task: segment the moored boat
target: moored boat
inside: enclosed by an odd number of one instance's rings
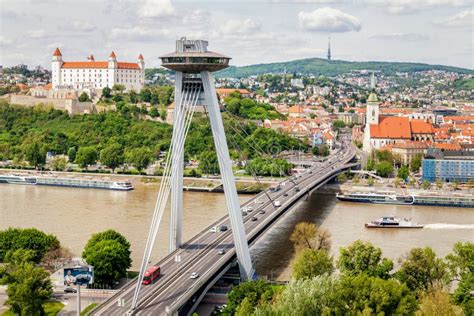
[[[384,216],[380,218],[369,223],[366,223],[365,226],[367,228],[422,228],[425,226],[414,222],[410,219],[394,217],[395,216]]]
[[[33,176],[27,176],[11,174],[6,174],[8,175],[0,175],[0,183],[17,184],[22,184],[33,185],[37,184],[37,178]]]

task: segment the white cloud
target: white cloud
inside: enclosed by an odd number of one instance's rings
[[[46,31],[42,29],[37,29],[39,30],[34,30],[27,32],[28,37],[32,38],[33,39],[42,39],[52,36],[46,32]]]
[[[348,14],[336,9],[326,7],[324,8],[318,9],[312,12],[305,12],[303,11],[298,14],[299,24],[304,30],[318,32],[342,32],[359,31],[361,28],[361,21],[356,17]]]
[[[470,9],[472,10],[465,10],[457,14],[449,16],[445,18],[440,19],[433,21],[434,24],[446,27],[473,27],[474,15],[474,9]]]
[[[405,14],[414,13],[430,9],[438,8],[443,7],[449,7],[456,6],[460,7],[464,6],[468,6],[472,4],[471,0],[365,0],[366,3],[375,5],[383,8],[387,11],[394,14]]]
[[[9,38],[3,37],[5,36],[0,35],[0,47],[5,47],[11,45],[13,42],[13,40]]]
[[[370,37],[370,39],[392,40],[409,41],[424,41],[429,39],[429,37],[425,35],[416,33],[392,33],[390,34],[377,34]]]
[[[115,39],[134,41],[151,41],[156,40],[156,38],[169,36],[171,33],[168,29],[151,27],[141,26],[135,26],[133,27],[123,27],[113,28],[110,33],[110,38]]]
[[[139,16],[149,18],[164,17],[171,16],[175,15],[175,9],[170,0],[144,0],[143,4],[137,6]]]
[[[89,32],[94,31],[97,27],[89,22],[87,21],[83,21],[77,20],[72,23],[74,30],[82,32]]]
[[[260,23],[250,18],[248,18],[244,20],[230,20],[223,24],[219,29],[220,33],[228,35],[233,34],[246,34],[260,31],[261,27]]]

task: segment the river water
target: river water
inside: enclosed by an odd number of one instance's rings
[[[313,222],[329,230],[332,235],[332,250],[336,257],[339,247],[346,246],[356,239],[369,240],[381,248],[387,257],[397,259],[413,247],[431,246],[440,256],[446,255],[456,241],[474,241],[474,209],[434,207],[375,205],[337,202],[333,195],[313,194],[308,200],[302,202],[282,219],[253,247],[252,254],[259,274],[281,279],[288,279],[290,274],[288,266],[295,252],[288,238],[297,222],[306,221]],[[69,248],[76,256],[80,256],[84,246],[92,234],[110,228],[117,230],[130,240],[133,260],[132,269],[137,269],[142,257],[157,192],[159,186],[152,184],[144,184],[134,181],[135,190],[127,192],[87,189],[0,184],[0,230],[10,227],[34,227],[57,236],[63,245]],[[226,211],[224,194],[215,193],[184,192],[184,209],[183,238],[187,240],[217,219],[224,215]],[[429,228],[409,230],[366,230],[363,224],[383,215],[393,215],[412,218],[421,223],[428,224]],[[166,254],[168,243],[169,212],[166,212],[163,218],[152,258],[154,262]],[[247,195],[240,196],[242,202],[251,197]]]

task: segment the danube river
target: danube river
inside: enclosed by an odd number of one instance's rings
[[[339,247],[345,246],[357,239],[368,240],[381,247],[386,257],[397,259],[413,247],[431,246],[439,255],[444,256],[449,252],[456,241],[474,241],[474,209],[467,209],[435,207],[374,205],[336,202],[336,198],[332,195],[313,194],[308,200],[303,202],[290,212],[253,247],[252,254],[259,274],[281,279],[286,279],[290,276],[288,267],[293,257],[293,249],[289,236],[296,223],[303,221],[314,222],[332,233],[332,251],[337,255]],[[34,227],[57,236],[63,245],[71,250],[76,256],[80,255],[85,244],[92,234],[110,228],[120,231],[131,243],[133,264],[132,269],[137,269],[142,257],[157,192],[158,185],[145,185],[135,181],[135,190],[129,192],[37,186],[0,184],[0,229],[11,227]],[[188,239],[226,213],[224,194],[208,193],[184,192],[184,240]],[[428,228],[409,230],[368,230],[364,228],[364,223],[377,218],[383,215],[393,215],[412,218],[421,223],[428,224]],[[162,221],[153,256],[153,262],[166,254],[168,243],[169,212],[165,214]],[[241,195],[241,201],[246,200],[252,196]]]

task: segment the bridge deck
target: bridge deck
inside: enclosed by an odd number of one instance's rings
[[[213,223],[174,252],[165,257],[156,264],[161,267],[162,275],[152,285],[142,286],[139,305],[133,314],[142,315],[152,315],[175,314],[187,301],[197,301],[195,293],[206,284],[220,270],[231,262],[235,257],[235,251],[231,231],[211,233],[209,229],[217,225],[225,225],[230,228],[228,216],[225,216]],[[252,242],[266,230],[278,218],[312,190],[324,184],[342,171],[354,165],[348,163],[355,157],[355,150],[352,145],[347,145],[329,157],[326,161],[314,166],[305,173],[282,182],[280,191],[274,192],[267,192],[273,201],[277,200],[281,202],[281,207],[275,207],[264,192],[260,193],[253,199],[246,202],[243,206],[252,206],[254,210],[243,217],[248,240]],[[115,295],[95,309],[91,315],[124,315],[129,311],[136,281],[135,279]],[[190,274],[195,271],[200,275],[198,279],[191,279]],[[182,258],[180,264],[174,261],[176,254]],[[222,255],[217,254],[220,249],[225,249],[226,253]],[[256,217],[257,221],[252,221],[252,217]],[[264,214],[259,213],[264,210]]]

